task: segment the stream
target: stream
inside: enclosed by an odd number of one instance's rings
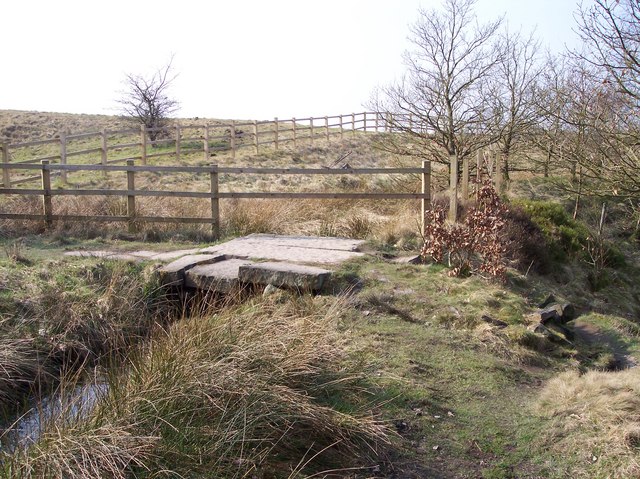
[[[105,396],[108,391],[108,385],[104,382],[95,382],[74,387],[71,391],[65,390],[57,390],[40,401],[32,400],[29,409],[11,424],[0,430],[0,453],[12,453],[19,448],[28,446],[38,440],[44,429],[53,421],[58,422],[63,418],[62,422],[72,422],[89,414],[100,398]]]

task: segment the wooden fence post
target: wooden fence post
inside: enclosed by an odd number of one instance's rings
[[[275,149],[278,150],[279,144],[279,124],[278,117],[274,117],[274,135]]]
[[[292,118],[293,128],[293,136],[294,148],[297,148],[297,129],[296,118],[294,117]]]
[[[462,170],[462,181],[461,194],[463,201],[467,201],[469,194],[469,157],[465,156],[463,159]]]
[[[388,132],[392,130],[393,121],[393,117],[391,112],[387,112],[386,115],[386,117],[384,129],[385,132]]]
[[[108,162],[107,135],[106,129],[102,129],[100,133],[101,135],[101,165],[106,166]],[[107,177],[108,174],[106,168],[103,172],[103,177]]]
[[[421,234],[424,240],[425,237],[426,225],[426,215],[427,211],[430,207],[431,200],[430,195],[431,173],[431,162],[426,160],[422,164],[422,188],[421,211]]]
[[[379,122],[380,114],[377,110],[375,113],[375,131],[378,132],[379,130]],[[386,127],[385,130],[386,132]]]
[[[363,115],[363,132],[367,133],[367,112],[364,112]]]
[[[495,157],[495,178],[494,182],[496,191],[499,195],[502,191],[503,184],[502,169],[502,165],[501,156],[498,151],[494,153]]]
[[[324,118],[325,122],[326,134],[326,139],[328,143],[330,140],[329,123],[328,116],[325,116]]]
[[[352,137],[353,135],[355,137],[356,132],[355,125],[355,113],[352,113],[351,116],[352,133]]]
[[[458,158],[456,154],[454,154],[449,156],[450,162],[450,199],[449,220],[454,223],[457,222],[457,209],[458,187]]]
[[[59,137],[60,135],[60,161],[61,165],[66,165],[67,161],[67,154],[66,133],[63,131],[61,131]],[[61,178],[63,183],[67,184],[67,171],[63,169],[61,172]]]
[[[209,128],[208,124],[204,124],[204,135],[203,144],[204,160],[208,162],[210,152],[209,149],[209,137],[210,135]]]
[[[230,131],[230,141],[232,154],[232,158],[235,159],[236,155],[236,131],[235,120],[231,120]]]
[[[8,143],[4,142],[1,146],[2,148],[2,152],[3,174],[3,186],[6,188],[10,188],[11,184],[10,179],[10,173],[8,168],[9,162],[9,150]]]
[[[136,233],[135,215],[136,217],[135,204],[135,173],[133,169],[127,169],[127,214],[129,218],[128,225],[128,229],[129,233]],[[126,163],[127,167],[134,167],[134,160],[127,160]]]
[[[143,125],[141,125],[140,133],[141,147],[141,161],[143,165],[146,165],[147,155],[147,136],[146,127],[143,123]]]
[[[409,113],[408,121],[409,123],[409,131],[413,131],[413,114],[411,113]]]
[[[310,124],[310,137],[309,135],[310,140],[310,144],[313,144],[314,140],[314,120],[312,116],[309,120]]]
[[[212,235],[214,239],[218,239],[220,234],[220,224],[219,201],[218,164],[211,164],[210,182],[211,204],[211,221]]]
[[[175,128],[176,132],[175,133],[175,146],[176,160],[179,161],[180,159],[181,150],[180,146],[181,140],[181,132],[180,125],[176,123]]]
[[[41,162],[42,168],[41,172],[41,176],[43,195],[43,211],[45,218],[45,226],[49,229],[52,225],[52,206],[51,187],[50,172],[48,168],[49,160],[42,160]]]
[[[476,179],[475,200],[477,204],[479,197],[479,192],[481,187],[482,179],[482,170],[483,154],[482,150],[478,150],[476,160]]]
[[[344,138],[343,118],[343,115],[341,114],[339,115],[340,133],[340,140],[343,140]]]
[[[259,146],[258,129],[257,120],[254,120],[253,123],[254,140],[254,144],[255,154],[258,154],[259,150]]]

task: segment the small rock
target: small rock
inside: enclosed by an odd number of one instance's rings
[[[396,420],[394,423],[395,427],[398,432],[402,432],[407,430],[409,426],[408,425],[404,420]]]
[[[442,417],[439,415],[434,415],[433,417],[436,419],[440,419]]]
[[[435,451],[437,451],[439,449],[439,445],[434,445],[432,449]]]
[[[453,417],[455,416],[453,412],[449,411],[448,410],[447,414],[449,417]]]
[[[279,291],[279,288],[278,288],[272,284],[268,284],[265,288],[262,295],[265,297],[269,296]]]
[[[487,315],[481,315],[481,320],[487,323],[502,329],[506,328],[509,324],[505,322],[504,321],[493,318]]]
[[[564,324],[565,323],[566,323],[575,319],[576,319],[577,316],[576,307],[569,303],[562,305],[562,313],[561,318]]]
[[[413,256],[407,256],[397,257],[393,259],[392,258],[392,263],[401,264],[418,264],[422,263],[422,259],[420,255],[415,255]]]
[[[556,302],[557,301],[554,295],[553,294],[549,294],[547,297],[538,307],[542,309],[545,308],[551,304]]]
[[[540,311],[540,321],[543,325],[547,325],[547,323],[554,322],[560,324],[562,321],[562,307],[559,305],[554,305]]]

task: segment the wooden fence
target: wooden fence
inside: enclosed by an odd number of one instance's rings
[[[76,133],[62,132],[54,138],[16,143],[0,142],[2,177],[2,186],[7,189],[19,184],[37,181],[39,176],[15,175],[22,170],[16,165],[40,163],[45,160],[62,165],[71,164],[72,157],[79,159],[74,163],[107,165],[136,159],[144,166],[149,159],[170,156],[173,162],[179,161],[182,155],[201,152],[205,161],[209,162],[212,153],[227,152],[235,158],[236,152],[242,149],[252,149],[256,155],[265,145],[272,145],[276,150],[287,144],[291,144],[296,148],[305,144],[310,145],[319,140],[343,139],[358,132],[379,132],[390,131],[392,123],[389,115],[377,112],[364,112],[321,117],[293,118],[285,120],[251,121],[208,122],[200,125],[186,125],[178,124],[156,129],[144,128]],[[59,173],[62,181],[66,183],[68,169],[61,169]],[[149,134],[157,134],[158,138],[151,142]]]
[[[183,155],[201,152],[205,161],[209,163],[214,152],[225,152],[235,158],[236,152],[244,148],[252,149],[256,155],[263,146],[270,145],[277,150],[289,142],[295,148],[338,137],[342,140],[359,132],[391,132],[409,129],[416,131],[423,127],[412,116],[375,112],[364,112],[323,117],[266,121],[217,121],[199,125],[176,125],[161,129],[151,130],[146,128],[77,133],[62,132],[55,138],[19,143],[0,143],[2,178],[0,194],[43,195],[43,215],[0,214],[0,218],[27,219],[43,219],[48,224],[63,217],[52,213],[51,197],[58,195],[121,195],[127,197],[128,213],[126,217],[112,216],[96,218],[65,216],[66,220],[128,221],[131,229],[136,221],[152,221],[194,223],[211,223],[214,235],[218,234],[219,214],[213,209],[219,198],[355,198],[402,199],[417,198],[422,200],[422,213],[428,208],[430,183],[430,162],[425,162],[422,168],[396,169],[362,169],[336,170],[197,167],[193,166],[171,166],[147,165],[148,160],[171,156],[171,164],[177,164]],[[332,174],[421,173],[424,182],[421,194],[334,193],[218,193],[217,178],[218,173],[312,174]],[[135,216],[135,196],[162,196],[212,198],[212,214],[210,218],[168,218]],[[135,172],[211,173],[211,191],[207,193],[135,190]],[[127,172],[128,190],[67,190],[50,188],[52,176],[59,176],[64,185],[67,181],[67,174],[73,171]],[[458,157],[451,156],[449,188],[451,197],[467,199],[469,195],[469,157],[463,158],[461,167],[462,175],[458,178]],[[476,175],[481,175],[483,169],[492,178],[497,190],[501,192],[503,185],[499,154],[479,151],[477,156]],[[457,201],[450,201],[449,220],[457,221]],[[15,188],[15,186],[41,181],[42,189]],[[150,133],[159,133],[159,138],[150,141]],[[125,161],[127,166],[115,166]],[[75,164],[71,164],[70,158],[75,158]],[[40,169],[37,175],[29,174]]]
[[[35,189],[19,188],[0,188],[0,195],[33,195],[42,197],[42,214],[0,213],[0,219],[27,220],[43,221],[48,228],[56,220],[112,222],[127,222],[130,231],[135,232],[138,222],[195,223],[210,224],[213,237],[218,238],[220,230],[220,219],[219,200],[228,198],[297,199],[309,198],[322,199],[420,200],[423,221],[422,228],[424,232],[424,215],[430,204],[431,170],[430,162],[424,161],[421,168],[368,168],[340,169],[221,167],[214,164],[206,167],[190,166],[163,166],[135,165],[134,160],[127,160],[125,165],[85,165],[51,164],[49,160],[41,160],[41,165],[27,164],[15,164],[12,168],[29,171],[38,170],[42,188]],[[418,193],[364,193],[264,192],[220,192],[219,187],[219,174],[311,175],[347,175],[396,174],[420,174],[422,179],[422,191]],[[52,198],[56,196],[119,196],[127,198],[127,214],[122,216],[79,216],[54,214]],[[136,197],[168,197],[201,198],[210,200],[211,213],[209,217],[177,217],[139,216],[136,211]],[[135,176],[139,172],[204,174],[210,177],[210,187],[209,192],[136,189]],[[52,189],[51,182],[52,172],[66,173],[71,171],[94,171],[106,173],[126,173],[127,189]]]

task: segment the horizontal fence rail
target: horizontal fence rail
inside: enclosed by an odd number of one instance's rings
[[[42,196],[42,214],[10,213],[0,213],[0,219],[15,220],[35,220],[44,221],[47,227],[51,227],[56,220],[111,222],[128,222],[130,232],[136,232],[138,222],[189,223],[211,224],[212,235],[217,238],[220,232],[219,200],[235,198],[252,199],[358,199],[381,200],[420,200],[423,224],[425,213],[430,204],[431,166],[430,162],[424,161],[421,168],[363,168],[341,169],[319,168],[277,168],[223,167],[213,164],[209,166],[165,166],[135,165],[134,160],[127,160],[127,165],[72,165],[50,164],[48,160],[43,160],[40,165],[28,164],[14,165],[17,170],[40,170],[41,188],[0,188],[0,195]],[[346,175],[417,174],[422,176],[422,191],[418,193],[356,192],[352,193],[334,192],[220,192],[219,187],[219,174],[312,175]],[[54,214],[52,198],[58,196],[118,196],[127,198],[127,215],[78,216]],[[139,216],[136,211],[136,197],[168,197],[209,199],[211,204],[211,215],[207,217],[183,217]],[[52,189],[51,182],[52,172],[91,171],[107,173],[126,173],[127,189]],[[136,173],[185,173],[209,175],[210,185],[209,191],[150,190],[136,188],[135,181]]]

